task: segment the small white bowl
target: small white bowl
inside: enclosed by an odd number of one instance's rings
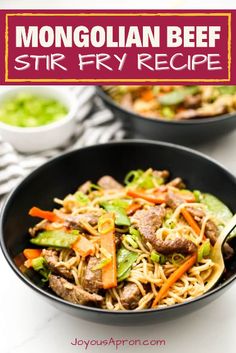
[[[3,140],[8,142],[20,152],[29,153],[38,152],[62,146],[72,135],[74,133],[76,121],[77,103],[76,96],[66,87],[42,86],[20,86],[22,87],[7,88],[0,93],[0,104],[7,99],[13,98],[20,92],[30,93],[35,95],[54,98],[66,106],[69,112],[63,117],[57,121],[49,124],[37,127],[19,127],[8,125],[0,121],[0,135],[3,139]]]

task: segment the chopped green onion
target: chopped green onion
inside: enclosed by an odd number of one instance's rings
[[[150,257],[153,262],[158,262],[156,263],[164,264],[166,261],[166,257],[162,254],[158,253],[158,252],[154,250],[151,252],[151,256]]]
[[[79,235],[79,231],[75,229],[74,229],[70,231],[70,234],[77,235]]]
[[[83,193],[84,192],[78,191],[74,194],[76,201],[78,201],[80,203],[85,205],[86,204],[90,201],[89,200],[88,196]]]
[[[174,229],[176,227],[176,223],[171,219],[167,219],[164,224],[167,228]]]
[[[44,257],[40,257],[42,256],[32,259],[31,263],[34,270],[37,271],[38,271],[44,268],[45,262],[46,264]]]
[[[163,183],[163,181],[159,179],[163,179],[158,177],[158,178],[153,176],[152,171],[152,169],[148,169],[147,171],[138,170],[134,171],[130,171],[127,175],[124,182],[125,182],[126,185],[131,186],[136,186],[145,189],[150,189],[154,187],[155,187],[154,181],[154,177],[158,183]]]
[[[66,116],[68,110],[66,106],[59,101],[53,98],[39,95],[35,95],[22,91],[14,96],[1,102],[0,105],[0,121],[6,124],[20,127],[24,128],[33,127],[37,127],[49,124],[59,120]]]
[[[171,258],[171,263],[175,265],[179,265],[182,261],[183,260],[185,259],[185,256],[179,253],[174,253]]]
[[[200,262],[203,258],[208,256],[210,255],[211,247],[210,241],[208,238],[200,247],[198,251],[198,262]]]
[[[165,220],[166,220],[170,219],[173,214],[173,210],[171,209],[167,209],[166,211]]]
[[[110,258],[105,258],[98,263],[97,265],[92,268],[92,271],[100,270],[101,269],[107,265],[112,261],[112,256],[108,257]]]
[[[164,106],[161,111],[162,114],[166,119],[171,120],[174,118],[175,114],[174,110],[172,108],[168,106]]]
[[[90,186],[89,190],[91,191],[96,190],[101,190],[101,187],[95,184],[91,183]]]
[[[136,229],[134,227],[130,227],[129,230],[130,234],[132,235],[135,240],[140,240],[141,238],[140,232]]]
[[[98,220],[98,232],[102,234],[105,234],[114,230],[114,222],[113,217],[109,217],[108,214],[103,214],[105,215],[100,216]]]
[[[202,200],[203,195],[202,194],[199,190],[194,190],[193,193],[195,198],[197,202],[201,202]]]
[[[151,257],[150,257],[153,262],[155,262],[159,263],[160,261],[160,256],[157,252],[153,250],[151,253]]]
[[[31,263],[34,270],[40,273],[40,274],[43,278],[42,277],[42,282],[47,282],[49,277],[50,271],[47,266],[46,259],[45,261],[44,257],[37,257],[39,258],[32,259]]]
[[[129,227],[129,233],[131,234],[126,234],[123,239],[129,243],[132,247],[136,249],[137,247],[138,249],[138,243],[136,242],[141,240],[141,236],[139,231],[133,227]]]
[[[134,171],[130,171],[126,176],[124,180],[124,183],[127,185],[129,185],[136,182],[140,177],[143,173],[143,171],[141,170],[132,170]]]
[[[136,248],[134,249],[138,248],[138,244],[136,242],[133,238],[132,235],[128,234],[124,236],[124,240],[130,244],[128,245],[130,245],[134,248]]]

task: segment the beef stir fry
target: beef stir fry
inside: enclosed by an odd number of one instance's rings
[[[103,86],[104,91],[117,103],[123,108],[134,112],[145,117],[165,119],[166,120],[184,120],[188,119],[212,117],[236,111],[236,86]]]
[[[184,302],[203,294],[205,286],[214,268],[214,263],[211,258],[211,250],[221,230],[232,216],[229,208],[214,196],[196,190],[192,191],[187,189],[182,179],[178,177],[171,180],[169,171],[163,170],[135,170],[128,173],[123,185],[110,176],[102,176],[95,185],[88,180],[73,194],[67,195],[64,200],[54,199],[59,206],[50,212],[34,207],[28,213],[43,220],[29,230],[31,247],[24,250],[25,266],[39,272],[42,279],[57,295],[65,300],[75,304],[94,306],[109,310],[138,310],[155,307],[159,308]],[[223,251],[226,260],[235,254],[229,243],[225,243]],[[236,234],[231,233],[230,239]]]

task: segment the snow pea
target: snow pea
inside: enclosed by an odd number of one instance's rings
[[[108,203],[103,202],[105,203],[102,203],[102,207],[108,212],[114,212],[115,216],[115,224],[119,226],[128,226],[131,224],[129,218],[126,213],[125,209],[122,207],[117,206],[107,202]]]
[[[66,248],[70,248],[73,243],[78,239],[78,235],[71,233],[67,233],[63,231],[59,230],[53,230],[49,231],[45,231],[40,233],[35,237],[30,240],[30,242],[36,245],[40,246],[53,247]]]
[[[138,257],[138,253],[133,252],[123,247],[122,247],[118,250],[117,255],[117,272],[118,282],[119,282],[127,278],[128,277],[131,270],[131,268],[133,264],[137,259]]]
[[[191,87],[186,87],[178,89],[159,97],[159,101],[161,105],[169,106],[170,105],[177,105],[184,102],[185,98],[190,95],[193,95],[199,92],[199,87],[197,86],[189,86]]]
[[[230,210],[223,202],[213,195],[207,193],[203,193],[200,198],[200,202],[206,205],[211,214],[218,219],[227,222],[233,217],[233,213]],[[236,230],[235,230],[233,231],[232,231],[228,238],[229,239],[230,239],[236,236]]]

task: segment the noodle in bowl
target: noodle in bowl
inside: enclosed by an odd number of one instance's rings
[[[89,147],[65,154],[48,162],[29,175],[14,191],[7,200],[1,216],[1,244],[5,257],[16,274],[30,287],[61,310],[88,320],[122,325],[151,323],[157,320],[170,319],[196,309],[210,302],[229,288],[236,276],[235,259],[233,253],[230,260],[225,260],[226,270],[218,285],[209,292],[205,293],[205,286],[215,266],[210,255],[213,244],[209,237],[209,222],[214,223],[219,232],[227,222],[216,211],[218,207],[209,208],[206,195],[211,195],[232,212],[236,210],[234,194],[236,187],[235,178],[221,166],[204,156],[189,149],[170,144],[132,140]],[[121,184],[120,188],[105,188],[99,185],[99,181],[104,174],[110,175]],[[165,199],[167,192],[183,196],[184,201],[175,206]],[[36,267],[30,266],[25,250],[36,250],[41,262],[36,258]],[[111,268],[114,248],[108,249],[111,239],[115,239],[116,273],[104,270]],[[171,173],[161,184],[159,178],[152,178],[151,174],[155,171],[162,172],[167,169]],[[123,183],[124,178],[129,169],[145,179],[145,183],[140,186],[140,180],[131,177]],[[186,209],[190,212],[198,226],[197,232],[183,215]],[[37,208],[47,213],[37,219],[28,215],[29,210]],[[92,188],[88,191],[77,188],[88,180],[92,180]],[[87,277],[90,260],[94,260],[89,276],[100,273],[101,278]],[[118,222],[114,207],[123,208]],[[178,178],[182,178],[186,186],[175,185]],[[231,238],[228,245],[235,250],[235,239]],[[224,188],[219,188],[219,180],[224,180]],[[102,226],[106,226],[108,233],[103,235]],[[54,219],[48,220],[44,215],[53,215]],[[56,263],[52,262],[49,256],[56,256]],[[126,298],[136,290],[130,301]],[[105,217],[110,217],[109,221],[100,221]],[[156,217],[163,217],[158,224]],[[154,217],[155,228],[150,220]],[[104,272],[109,272],[109,277],[104,276]],[[138,203],[138,208],[130,211]],[[88,287],[88,283],[93,285],[93,289]],[[99,289],[94,288],[99,282]],[[87,240],[82,244],[79,240]],[[159,202],[153,202],[153,197]],[[209,244],[203,249],[205,243]]]
[[[61,209],[55,209],[51,214],[56,216],[56,221],[45,219],[30,230],[33,244],[47,245],[47,242],[38,244],[37,239],[50,232],[53,236],[55,230],[64,231],[64,237],[73,232],[87,241],[93,249],[92,253],[84,254],[80,247],[70,246],[65,249],[56,246],[53,254],[43,250],[46,268],[49,267],[49,286],[62,298],[81,305],[80,294],[73,294],[73,298],[67,293],[58,289],[59,281],[54,278],[58,283],[51,283],[51,274],[56,274],[71,280],[62,284],[67,288],[72,282],[75,291],[76,286],[82,287],[90,293],[100,293],[104,299],[99,303],[95,300],[93,304],[107,310],[124,310],[131,309],[135,310],[150,309],[161,288],[167,284],[169,279],[188,259],[194,251],[199,255],[193,265],[170,285],[166,293],[159,298],[157,308],[161,308],[185,302],[204,294],[206,285],[214,269],[215,265],[210,256],[210,252],[215,240],[207,233],[215,231],[215,238],[219,235],[219,231],[226,223],[223,218],[218,218],[211,211],[204,200],[210,197],[197,191],[186,190],[182,180],[178,178],[168,182],[169,171],[157,171],[150,168],[145,171],[139,170],[129,172],[126,178],[126,186],[123,186],[110,176],[101,177],[96,186],[87,180],[74,194],[70,194],[63,199],[55,199],[56,203],[60,205]],[[113,213],[115,219],[113,233],[115,252],[113,253],[103,247],[99,227],[100,218]],[[113,260],[115,262],[117,281],[103,287],[99,284],[103,279],[103,271]],[[130,265],[124,278],[119,273],[120,269],[119,252],[126,251],[129,256],[135,256],[134,261]],[[135,298],[123,298],[127,285],[132,283],[136,287]],[[150,219],[149,213],[158,210],[163,213],[160,224],[156,226],[159,219]],[[138,214],[147,222],[149,235],[145,233],[145,227],[139,224]],[[176,248],[175,241],[182,241],[184,247],[191,245],[194,250],[189,252],[187,248]],[[43,211],[39,210],[35,213],[30,211],[30,215],[44,218]],[[197,231],[184,215],[183,210],[191,217],[191,221],[196,223]],[[226,257],[233,257],[233,250],[227,245]],[[89,275],[89,281],[96,281],[93,285],[86,283]],[[95,222],[88,221],[88,217],[95,217]],[[89,266],[91,258],[95,263],[94,267]],[[118,221],[121,215],[126,218],[122,222]],[[151,237],[152,227],[155,227],[155,234]],[[65,275],[65,271],[69,271],[71,276]],[[97,275],[100,279],[96,288]],[[137,208],[130,212],[131,207]],[[174,201],[178,204],[173,206]]]

